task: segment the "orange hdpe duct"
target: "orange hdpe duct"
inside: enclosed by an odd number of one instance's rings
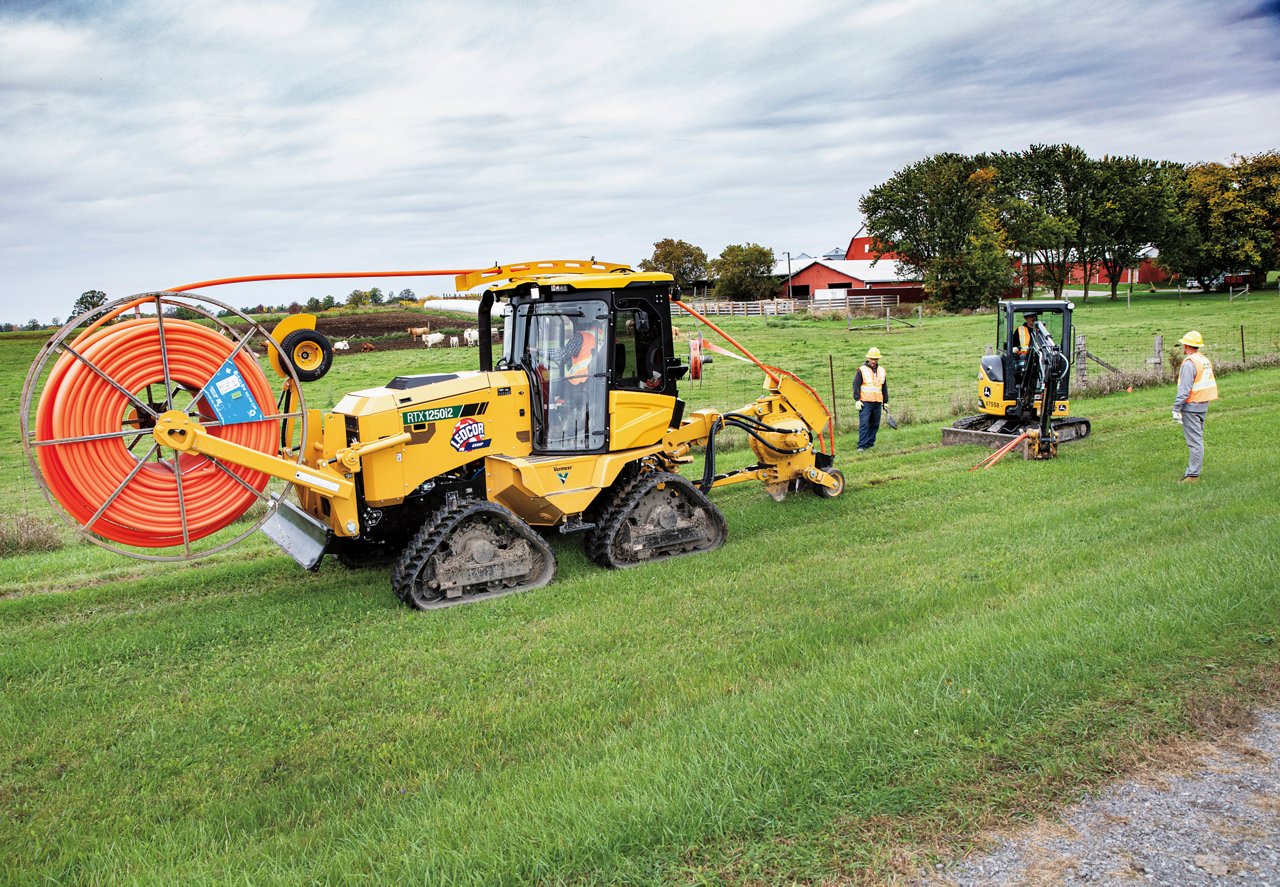
[[[231,524],[247,510],[267,484],[268,476],[236,465],[223,466],[253,488],[248,489],[202,454],[172,453],[167,461],[138,461],[152,451],[154,441],[146,433],[137,438],[113,438],[39,446],[39,464],[52,494],[78,523],[85,526],[123,483],[123,488],[102,515],[86,530],[120,543],[150,548],[184,545],[183,514],[185,509],[186,543],[205,537]],[[121,431],[134,408],[126,396],[70,353],[64,353],[54,366],[41,394],[36,420],[36,441],[53,441]],[[86,330],[72,347],[132,394],[165,384],[159,324],[154,317]],[[210,381],[235,349],[234,342],[199,324],[170,318],[163,320],[165,349],[171,383],[194,394]],[[265,453],[275,453],[277,428],[272,420],[210,427],[207,433]],[[272,414],[273,393],[253,354],[242,349],[233,360],[263,416]],[[199,410],[205,420],[215,420],[202,400]],[[182,507],[174,470],[181,471]],[[141,440],[137,456],[127,446]]]

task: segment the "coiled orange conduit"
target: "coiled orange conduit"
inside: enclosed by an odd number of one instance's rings
[[[128,448],[135,437],[53,444],[38,448],[38,459],[51,493],[82,526],[87,523],[135,468],[154,442],[144,434],[135,456]],[[51,441],[121,431],[133,405],[101,376],[67,352],[58,359],[43,389],[37,411],[36,441]],[[157,549],[184,544],[181,511],[172,459],[164,463],[148,461],[139,469],[99,519],[86,529],[119,543]],[[151,385],[164,386],[160,333],[156,318],[143,318],[87,329],[71,346],[126,390],[136,394]],[[258,497],[202,455],[171,453],[181,474],[188,541],[198,540],[225,527],[242,515]],[[194,393],[205,387],[236,347],[229,339],[199,324],[166,317],[162,323],[171,383]],[[275,453],[277,428],[272,420],[208,428],[208,433],[262,452]],[[273,393],[253,354],[243,349],[234,360],[263,416],[273,413]],[[238,466],[224,466],[256,490],[263,491],[269,476]],[[203,400],[198,406],[204,420],[214,420]]]

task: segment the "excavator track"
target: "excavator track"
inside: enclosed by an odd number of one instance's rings
[[[391,579],[394,592],[403,602],[421,610],[438,609],[541,587],[550,582],[556,571],[556,558],[551,548],[533,529],[500,505],[465,497],[437,512],[411,540],[396,563]]]
[[[615,493],[584,540],[587,555],[597,564],[614,569],[627,568],[654,561],[714,550],[722,545],[727,537],[727,526],[722,512],[699,490],[683,477],[668,472],[653,472],[640,475]]]
[[[1036,427],[1038,423],[1033,421],[1023,422],[982,414],[977,414],[958,419],[953,425],[942,429],[942,441],[943,446],[956,445],[977,445],[997,448],[1021,433]],[[1059,434],[1059,444],[1087,438],[1091,431],[1091,423],[1087,418],[1068,416],[1051,420],[1053,430]]]

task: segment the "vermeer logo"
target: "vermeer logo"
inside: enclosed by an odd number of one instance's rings
[[[491,439],[484,438],[485,432],[484,423],[473,419],[468,418],[459,421],[455,427],[450,439],[450,445],[459,452],[467,452],[485,448],[490,445]]]
[[[458,418],[461,414],[463,409],[462,405],[406,411],[402,413],[402,423],[407,426],[442,420]]]
[[[566,483],[569,475],[569,470],[565,470],[561,471],[556,471],[555,474],[560,481],[562,485]]]

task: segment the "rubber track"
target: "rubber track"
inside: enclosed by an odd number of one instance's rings
[[[556,561],[554,552],[540,536],[517,517],[505,509],[488,501],[464,498],[434,514],[415,535],[397,561],[391,575],[392,588],[399,599],[407,605],[419,608],[412,598],[412,587],[415,579],[457,527],[473,514],[486,513],[501,516],[512,530],[527,540],[533,548],[541,552],[549,565],[545,580],[531,584],[477,593],[466,593],[456,598],[439,600],[419,609],[438,609],[528,590],[546,585],[556,574]]]
[[[964,417],[956,421],[949,427],[961,430],[970,430],[985,431],[990,426],[1001,418],[984,414],[977,414]],[[1088,437],[1091,431],[1091,424],[1089,420],[1083,417],[1071,416],[1054,417],[1051,421],[1054,428],[1058,429],[1066,425],[1081,424],[1085,432],[1070,440],[1080,440]],[[1006,434],[1011,438],[1015,437],[1017,433],[1000,432]],[[1035,423],[1027,422],[1026,428],[1035,427]]]
[[[596,564],[612,569],[621,569],[680,556],[715,550],[727,540],[727,525],[723,514],[708,497],[682,476],[666,472],[655,472],[640,475],[614,493],[609,503],[599,516],[596,527],[586,534],[584,545],[587,554]],[[614,557],[612,544],[624,521],[635,509],[641,498],[661,482],[679,487],[690,502],[708,511],[721,530],[721,538],[713,547],[696,551],[662,554],[632,562],[620,562]]]

